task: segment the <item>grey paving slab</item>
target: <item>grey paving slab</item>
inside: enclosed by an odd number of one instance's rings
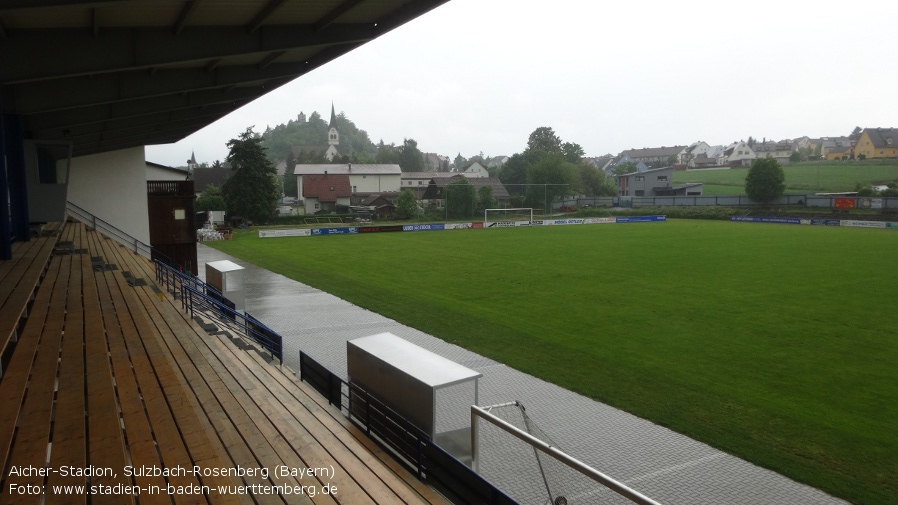
[[[517,401],[524,403],[528,415],[563,451],[663,504],[842,504],[847,502],[754,465],[655,424],[534,377],[313,288],[199,244],[200,278],[204,278],[204,262],[229,259],[245,267],[246,311],[284,336],[285,364],[297,371],[300,348],[337,374],[346,377],[346,340],[388,331],[429,350],[482,373],[479,404],[488,405]],[[488,435],[489,455],[482,455],[482,473],[523,503],[544,504],[547,493],[532,451],[521,451],[520,444],[507,440],[498,432]],[[550,487],[564,487],[570,503],[629,503],[617,495],[583,482],[579,476],[549,469],[550,476],[556,471],[561,478],[550,478]],[[451,406],[439,412],[444,419],[439,429],[470,423],[467,408],[453,408],[458,402],[450,399]],[[448,394],[470,395],[471,391],[459,391]]]

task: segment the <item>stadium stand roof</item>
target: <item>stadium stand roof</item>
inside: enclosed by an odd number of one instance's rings
[[[0,110],[20,118],[27,139],[72,141],[74,157],[138,146],[176,142],[261,96],[448,1],[439,0],[1,0],[0,11]]]

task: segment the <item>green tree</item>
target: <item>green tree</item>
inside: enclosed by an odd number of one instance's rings
[[[399,149],[399,163],[400,167],[403,172],[419,172],[424,171],[424,157],[422,152],[418,149],[416,140],[411,139],[404,139],[403,145]]]
[[[273,165],[266,155],[261,137],[252,131],[252,127],[248,127],[238,138],[229,140],[226,145],[230,149],[226,161],[235,172],[222,187],[222,193],[228,209],[234,215],[241,216],[256,222],[265,222],[273,215],[281,188]]]
[[[399,164],[400,158],[400,153],[398,148],[393,144],[386,145],[381,139],[377,147],[375,158],[375,162],[379,164]]]
[[[568,162],[576,164],[580,162],[586,152],[583,149],[579,144],[568,142],[564,142],[561,146],[561,151],[564,157]]]
[[[299,198],[298,191],[298,187],[296,175],[294,175],[294,171],[297,164],[291,151],[289,151],[285,162],[286,168],[283,177],[283,188],[284,196]]]
[[[777,199],[784,193],[785,187],[784,183],[785,177],[783,169],[779,162],[775,158],[766,157],[764,158],[757,158],[752,164],[746,177],[745,190],[751,200],[761,203],[768,203]]]
[[[860,126],[856,126],[852,132],[849,136],[850,141],[851,140],[858,140],[860,137],[863,131]]]
[[[552,203],[559,197],[572,194],[580,188],[581,183],[577,166],[566,161],[562,155],[556,154],[543,157],[537,162],[529,167],[527,171],[527,180],[528,184],[525,201],[525,206],[539,208],[550,209]]]
[[[506,187],[510,194],[521,196],[523,195],[526,182],[527,182],[527,168],[539,158],[539,154],[531,151],[526,151],[523,153],[517,153],[511,156],[498,170],[498,178]]]
[[[460,177],[446,186],[444,190],[446,199],[447,213],[447,218],[469,218],[473,216],[475,212],[477,204],[477,200],[474,186],[470,184],[465,177]]]
[[[613,174],[616,176],[637,172],[638,168],[637,164],[631,161],[627,161],[616,165],[613,170]]]
[[[540,151],[546,153],[562,153],[561,139],[555,133],[551,127],[539,127],[530,134],[527,145],[527,149],[531,151]]]
[[[417,214],[417,202],[413,192],[409,189],[403,189],[397,199],[397,208],[396,213],[398,218],[403,219],[409,219],[415,217]]]
[[[615,188],[611,185],[612,179],[606,178],[604,172],[599,170],[592,166],[586,164],[582,164],[578,166],[581,184],[581,192],[587,196],[614,196],[616,192]]]
[[[679,160],[679,158],[677,154],[672,154],[667,158],[666,163],[667,161],[666,166],[671,166],[676,164]]]
[[[196,199],[195,208],[198,211],[223,210],[227,210],[224,198],[222,197],[221,188],[214,184],[209,183],[206,187],[202,194]]]
[[[493,190],[491,186],[485,186],[480,187],[477,191],[478,198],[477,209],[478,214],[482,213],[486,209],[494,208],[497,206],[497,202],[493,195]]]

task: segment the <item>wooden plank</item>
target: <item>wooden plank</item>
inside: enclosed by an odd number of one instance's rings
[[[135,467],[182,468],[192,468],[192,461],[179,455],[171,455],[182,442],[176,427],[158,420],[168,414],[168,407],[165,399],[159,392],[152,370],[147,371],[146,356],[143,349],[133,343],[137,338],[130,307],[124,300],[119,283],[122,271],[111,271],[97,276],[98,282],[105,282],[105,287],[109,290],[116,313],[116,328],[106,333],[116,379],[117,389],[130,450],[132,463]],[[200,485],[197,480],[187,475],[176,475],[167,479],[158,477],[135,477],[135,481],[142,486],[154,485],[164,487],[167,481],[173,485],[194,487]],[[198,503],[205,501],[203,495],[185,495],[179,494],[174,497],[177,503]],[[96,246],[108,262],[112,262],[109,240],[101,240]],[[154,495],[151,499],[171,498]]]
[[[132,318],[135,314],[129,314],[125,311],[119,311],[120,334],[115,336],[118,341],[114,345],[122,347],[123,366],[121,372],[127,374],[133,373],[131,379],[139,383],[146,416],[141,422],[149,421],[161,459],[157,465],[168,468],[192,468],[193,463],[188,454],[178,426],[174,423],[167,401],[160,388],[139,337]],[[168,476],[168,483],[180,488],[196,488],[201,484],[194,475],[179,475]],[[202,495],[176,493],[173,497],[176,503],[204,503],[206,498]],[[114,302],[118,307],[124,307],[124,300],[120,291],[121,287],[110,284]],[[118,283],[114,278],[120,274],[109,272],[105,274],[107,282]],[[202,436],[193,426],[185,425],[185,430],[197,436]],[[145,339],[153,336],[144,334]]]
[[[325,449],[320,442],[322,427],[311,418],[297,419],[289,413],[290,408],[271,400],[269,392],[246,370],[246,366],[238,360],[228,351],[236,349],[231,344],[207,339],[205,353],[209,361],[246,411],[259,411],[263,416],[253,417],[258,430],[270,437],[279,436],[289,443],[290,451],[278,444],[279,453],[290,467],[331,468],[334,474],[329,479],[319,477],[315,485],[333,484],[337,486],[340,499],[352,503],[375,503],[382,490],[376,481],[369,476],[368,469],[360,465],[347,468],[342,465],[347,461],[355,463],[350,457],[342,461],[334,458]],[[254,383],[254,394],[250,396],[240,387]],[[395,503],[397,498],[380,496],[381,503]]]
[[[101,273],[94,273],[92,278],[85,278],[85,286],[92,285],[89,289],[95,290],[97,296],[95,299],[85,294],[85,312],[101,316],[102,327],[85,333],[85,349],[88,393],[89,431],[88,443],[89,451],[89,461],[92,466],[117,469],[117,473],[111,476],[92,479],[92,484],[108,486],[131,485],[132,481],[124,476],[123,471],[127,463],[126,443],[119,416],[113,379],[113,372],[108,353],[107,338],[114,338],[118,329],[117,317],[110,292],[103,281]],[[133,495],[94,495],[91,503],[134,503]],[[96,251],[96,233],[89,233],[92,242],[91,252]]]
[[[310,465],[306,458],[328,465],[332,462],[349,465],[345,472],[338,471],[347,482],[342,489],[355,490],[355,494],[338,494],[338,501],[345,503],[373,502],[378,503],[447,503],[440,495],[415,479],[401,466],[395,467],[410,479],[410,483],[396,475],[395,470],[386,466],[383,462],[397,463],[384,454],[384,462],[371,455],[368,448],[353,437],[344,426],[327,413],[311,414],[305,406],[297,409],[307,414],[291,415],[295,400],[280,382],[267,375],[266,368],[273,368],[253,360],[254,354],[235,350],[231,345],[206,336],[169,304],[150,301],[159,299],[147,294],[143,302],[167,307],[172,313],[165,315],[165,310],[159,309],[161,319],[170,329],[177,326],[177,319],[192,326],[190,334],[169,331],[166,340],[179,365],[185,361],[176,350],[186,354],[200,374],[187,379],[193,388],[199,389],[203,383],[216,395],[215,401],[225,403],[231,409],[238,408],[251,416],[252,425],[240,420],[233,421],[245,434],[261,431],[268,440],[287,440],[290,446],[277,444],[268,455],[303,466]],[[243,441],[258,450],[266,451],[266,443]],[[360,448],[365,458],[353,454],[348,444]],[[155,271],[147,261],[145,275],[154,275]],[[276,399],[270,397],[270,392],[282,388]],[[132,262],[132,273],[141,270],[141,266]],[[209,379],[212,372],[219,377],[220,383]],[[316,402],[306,399],[316,410],[321,408]],[[160,319],[154,316],[153,320],[159,327]],[[428,495],[430,500],[422,499],[422,494]],[[245,369],[258,366],[250,373]]]
[[[167,325],[163,327],[159,318],[155,320],[166,345],[196,395],[209,422],[217,434],[234,467],[253,468],[269,467],[264,446],[268,441],[252,439],[248,440],[241,434],[240,427],[247,427],[246,414],[238,415],[242,411],[221,383],[201,360],[196,358],[196,350],[182,344],[181,340],[186,335],[199,339],[199,328],[191,321],[182,318],[178,310],[166,302],[160,304],[160,314]],[[257,484],[272,485],[275,481],[257,476],[248,476],[243,478],[242,484],[247,485]],[[253,498],[259,503],[284,503],[279,497],[268,495],[254,495]],[[176,332],[171,328],[178,328]]]
[[[71,258],[71,271],[68,283],[66,303],[66,315],[60,360],[57,397],[52,436],[53,441],[50,456],[50,468],[58,469],[65,467],[80,469],[87,467],[86,436],[84,361],[84,319],[82,293],[82,277],[85,271],[90,272],[89,258],[83,255],[76,255]],[[48,475],[46,504],[65,503],[69,504],[86,503],[86,494],[66,492],[54,494],[55,486],[78,485],[86,485],[85,477],[63,477],[59,472]],[[80,226],[71,225],[69,229],[73,243],[80,240]]]
[[[16,339],[17,327],[25,312],[27,303],[32,297],[46,268],[56,241],[56,237],[46,237],[35,240],[35,245],[29,250],[29,254],[18,261],[9,274],[4,277],[0,287],[0,335],[0,360],[9,355],[12,344]]]
[[[265,397],[276,399],[286,405],[290,405],[289,413],[305,427],[318,425],[322,428],[312,432],[332,458],[348,468],[356,468],[350,475],[380,503],[402,502],[409,503],[427,502],[443,504],[447,501],[438,493],[412,475],[408,470],[380,448],[333,407],[316,403],[317,399],[324,399],[317,392],[286,376],[280,369],[270,366],[255,353],[242,353],[235,350],[234,355],[269,389]],[[374,456],[373,449],[381,455],[381,460]],[[353,437],[351,432],[355,432],[360,438]],[[369,443],[363,445],[362,440]]]
[[[120,317],[124,340],[134,373],[140,386],[148,416],[153,429],[164,466],[169,468],[180,467],[191,468],[195,463],[187,449],[187,440],[191,440],[195,446],[209,446],[207,435],[197,416],[179,415],[176,423],[173,411],[179,409],[187,395],[182,381],[176,377],[168,356],[161,355],[154,330],[149,321],[149,314],[135,293],[135,288],[128,285],[123,276],[107,272],[106,277],[118,306],[127,307],[130,317]],[[109,258],[115,257],[122,262],[120,266],[125,267],[131,260],[130,255],[124,254],[110,242],[106,241],[103,249]],[[173,476],[168,479],[175,486],[200,485],[200,481],[192,476]],[[202,480],[203,484],[214,486],[230,483],[226,478],[207,477]],[[177,495],[173,497],[177,503],[190,503],[196,501],[203,496]],[[206,455],[205,461],[210,464],[215,460]],[[165,393],[159,385],[163,383],[168,385]],[[188,414],[194,414],[193,410],[188,407]]]
[[[11,466],[39,468],[45,466],[51,427],[60,344],[64,320],[65,301],[71,261],[69,257],[61,261],[57,282],[58,289],[54,289],[44,326],[41,332],[38,351],[31,367],[31,377],[27,387],[26,395],[19,411],[19,419],[10,455],[7,464]],[[43,487],[44,477],[34,476],[11,477],[4,484],[4,492],[8,492],[10,483]],[[9,493],[5,498],[11,504],[40,503],[41,495],[34,495]]]
[[[190,391],[178,398],[178,404],[171,400],[170,387],[166,381],[161,381],[171,404],[179,406],[173,410],[176,419],[180,425],[183,417],[199,419],[200,431],[211,436],[203,443],[193,436],[188,439],[188,448],[196,465],[206,468],[231,468],[241,465],[248,467],[258,464],[243,444],[238,447],[231,429],[227,429],[228,420],[226,416],[216,416],[219,406],[215,405],[215,400],[208,389],[193,388],[188,384]],[[169,326],[155,304],[160,300],[154,295],[144,290],[142,298],[145,307],[157,311],[150,317],[163,339],[160,343],[168,353],[164,342],[164,337],[173,338],[174,331],[192,331],[188,324],[176,325],[174,329]],[[247,494],[213,495],[209,498],[216,503],[254,503]],[[176,364],[176,369],[181,381],[205,384],[194,367],[189,366],[189,361],[185,359],[187,375],[181,374],[181,366]],[[236,478],[222,484],[245,485],[246,481]],[[204,409],[208,409],[217,420],[215,427]],[[235,460],[230,458],[226,446],[236,454]],[[171,304],[160,302],[159,306],[171,310]],[[269,501],[280,503],[279,499],[270,497]]]
[[[5,408],[0,409],[0,466],[8,468],[8,462],[21,406],[26,392],[27,382],[31,373],[31,368],[39,347],[41,334],[49,311],[52,297],[65,297],[65,280],[57,281],[62,269],[62,261],[58,258],[54,258],[50,265],[45,281],[38,292],[32,308],[32,315],[24,327],[22,336],[12,356],[7,374],[0,381],[0,397]],[[6,475],[0,475],[1,480]]]

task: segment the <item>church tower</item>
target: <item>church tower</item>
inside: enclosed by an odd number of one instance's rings
[[[336,117],[333,102],[332,104],[332,108],[328,134],[328,145],[332,145],[335,146],[339,145],[339,134],[337,128]]]

